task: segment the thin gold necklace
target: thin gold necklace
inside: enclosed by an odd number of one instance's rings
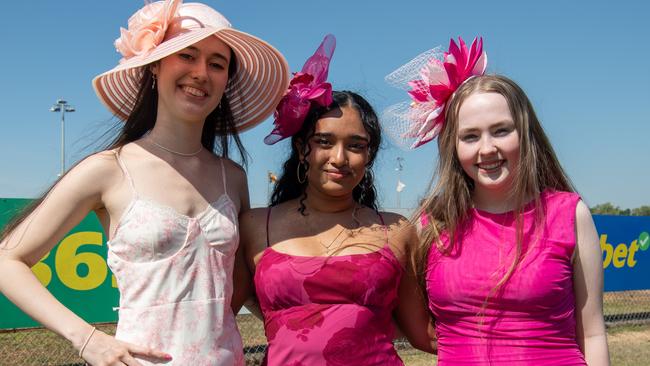
[[[309,217],[307,217],[306,220],[307,225],[316,238],[318,243],[324,248],[325,252],[328,256],[332,254],[343,245],[347,239],[355,235],[354,229],[347,229],[343,224],[339,231],[334,237],[327,245],[321,240],[320,235],[313,227],[310,222]],[[357,212],[360,208],[359,205],[355,205],[352,211],[352,219],[356,225],[356,229],[360,228],[360,222],[357,216]],[[345,237],[341,241],[338,240],[344,232],[346,233]],[[338,245],[335,246],[333,245],[338,241]]]
[[[203,148],[202,144],[197,151],[190,153],[184,153],[173,150],[166,147],[158,143],[150,136],[149,137],[149,141],[155,146],[163,150],[176,155],[186,157],[190,157],[198,155],[203,149]]]

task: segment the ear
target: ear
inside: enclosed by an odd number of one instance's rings
[[[305,158],[305,146],[302,139],[298,138],[297,138],[294,143],[294,147],[298,153],[300,162],[303,162]]]
[[[152,63],[149,68],[151,73],[155,76],[158,76],[159,68],[159,61],[155,61],[157,62]]]

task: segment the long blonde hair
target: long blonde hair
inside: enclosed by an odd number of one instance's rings
[[[508,281],[521,259],[523,234],[523,208],[529,200],[534,199],[537,224],[544,218],[540,203],[540,193],[546,189],[560,190],[573,192],[574,188],[559,162],[529,100],[522,89],[513,81],[501,75],[485,75],[472,78],[459,87],[450,100],[447,108],[445,125],[438,138],[439,159],[430,194],[422,201],[414,217],[414,221],[419,222],[426,216],[427,219],[420,232],[420,242],[411,259],[422,290],[426,293],[426,284],[425,273],[429,250],[438,250],[444,255],[449,255],[461,241],[465,227],[468,223],[469,212],[472,205],[473,180],[464,172],[457,157],[456,148],[458,125],[458,116],[461,105],[472,93],[498,93],[506,99],[519,136],[520,152],[519,166],[515,169],[511,196],[513,200],[516,224],[516,246],[515,257],[506,273],[496,284],[488,297],[495,293]],[[446,246],[440,238],[444,233],[449,238]]]

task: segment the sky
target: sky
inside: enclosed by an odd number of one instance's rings
[[[329,80],[337,90],[353,90],[365,96],[379,113],[391,104],[407,100],[407,94],[386,84],[383,77],[427,49],[441,45],[446,49],[450,38],[461,36],[469,42],[477,35],[483,36],[488,59],[488,72],[502,74],[514,79],[528,94],[562,164],[585,201],[591,206],[607,201],[626,209],[650,204],[650,55],[648,15],[650,2],[637,0],[515,1],[305,1],[206,1],[226,16],[236,28],[267,40],[284,54],[292,70],[297,72],[328,32],[337,36],[337,47],[330,67]],[[126,27],[128,17],[144,4],[141,0],[82,1],[78,0],[4,1],[0,35],[4,49],[0,58],[0,99],[3,103],[0,115],[0,197],[37,197],[52,184],[61,168],[61,116],[48,110],[61,97],[77,110],[66,115],[65,145],[67,166],[98,149],[102,134],[118,123],[100,103],[91,86],[91,78],[115,66],[120,57],[113,45],[121,27]],[[375,172],[382,208],[412,208],[427,192],[438,156],[435,142],[409,152],[385,142],[378,156]],[[267,171],[278,172],[289,151],[288,141],[268,147],[261,140],[272,130],[272,119],[268,120],[241,136],[251,157],[248,172],[252,206],[265,206],[269,189]],[[399,196],[396,190],[398,176],[406,186]],[[403,172],[396,171],[398,157],[403,158]]]

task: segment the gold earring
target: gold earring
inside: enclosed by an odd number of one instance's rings
[[[305,163],[301,160],[297,166],[297,171],[296,171],[298,183],[302,184],[306,181],[307,177],[307,170],[308,170]],[[300,170],[301,166],[305,166],[304,171],[304,175],[301,180]]]

